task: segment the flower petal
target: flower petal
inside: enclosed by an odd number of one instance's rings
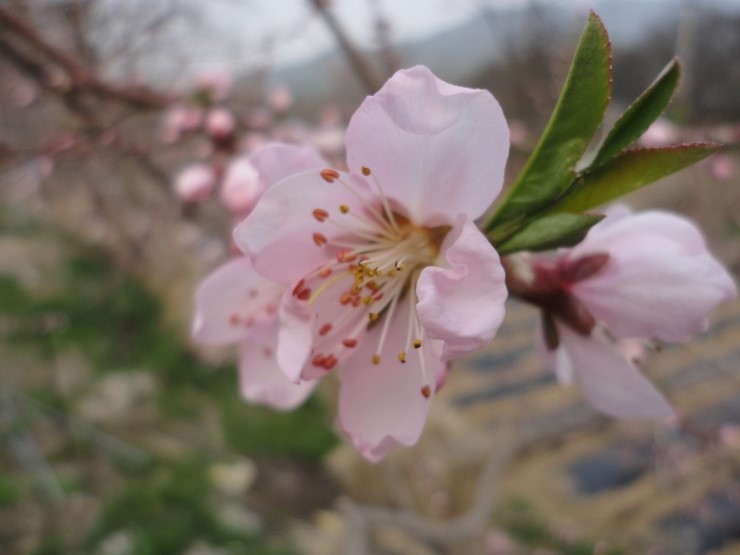
[[[296,384],[300,382],[303,369],[307,362],[312,350],[316,315],[315,311],[307,304],[296,300],[288,289],[284,294],[280,309],[279,318],[281,326],[278,334],[277,355],[277,363],[287,378]]]
[[[254,327],[274,320],[284,287],[266,279],[256,272],[248,258],[238,257],[222,265],[203,280],[196,291],[195,296],[196,307],[192,333],[194,339],[205,344],[222,345],[240,341],[253,331]]]
[[[645,235],[638,241],[609,250],[610,258],[603,270],[590,278],[573,284],[571,291],[596,318],[606,323],[611,331],[619,337],[657,337],[670,341],[686,341],[694,334],[705,330],[708,324],[707,314],[719,304],[735,297],[735,285],[726,270],[707,252],[689,254],[681,244],[659,237]]]
[[[285,178],[312,169],[319,169],[327,167],[328,163],[313,147],[307,146],[300,147],[295,145],[280,143],[272,143],[258,149],[249,157],[249,161],[258,172],[263,191]]]
[[[241,393],[246,400],[255,403],[267,405],[279,410],[289,410],[302,404],[312,392],[317,382],[303,382],[296,384],[290,381],[281,370],[276,359],[276,350],[279,324],[276,319],[272,326],[256,331],[241,343],[239,370]]]
[[[564,325],[557,325],[560,342],[559,350],[563,350],[573,367],[576,382],[581,388],[585,397],[598,411],[613,417],[627,419],[646,419],[667,417],[673,414],[671,407],[660,392],[614,347],[597,327],[590,337],[581,336]]]
[[[398,361],[397,354],[406,348],[407,323],[405,318],[394,318],[390,324],[380,364],[374,366],[372,359],[378,344],[382,326],[377,326],[368,332],[366,340],[358,346],[356,352],[340,369],[339,420],[342,429],[348,434],[356,448],[364,457],[373,462],[380,461],[395,444],[412,445],[418,440],[422,431],[434,393],[436,378],[445,374],[442,367],[447,365],[435,358],[424,347],[409,352],[405,364]],[[409,308],[406,300],[399,305],[397,314],[407,314]],[[421,391],[426,385],[430,386],[430,397],[426,398]],[[423,372],[421,361],[422,354],[425,358]]]
[[[339,205],[346,205],[353,211],[359,212],[365,209],[364,202],[339,182],[351,183],[354,191],[366,191],[364,183],[356,177],[344,174],[331,184],[322,178],[320,170],[310,170],[287,178],[268,189],[252,212],[234,231],[234,240],[239,247],[252,258],[256,269],[266,277],[284,283],[293,283],[335,256],[336,251],[316,243],[317,233],[329,240],[339,237],[345,233],[342,228],[329,221],[319,221],[313,212],[318,209],[327,212],[328,219],[347,217],[339,212]]]
[[[459,213],[474,219],[482,215],[501,190],[509,147],[509,130],[499,104],[488,91],[453,86],[436,78],[427,67],[417,66],[396,73],[376,94],[367,98],[353,116],[346,132],[347,161],[351,172],[359,173],[362,166],[369,167],[382,186],[386,195],[400,204],[417,223],[436,225],[453,223]]]
[[[450,268],[428,267],[421,272],[416,289],[418,298],[417,311],[421,324],[430,337],[444,341],[441,359],[449,360],[480,348],[494,337],[503,319],[505,302],[507,295],[504,270],[497,253],[473,222],[462,217],[459,221],[457,235],[452,233],[447,237],[448,248],[441,249],[449,264]]]

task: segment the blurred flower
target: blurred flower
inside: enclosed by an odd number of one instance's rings
[[[218,107],[210,110],[207,114],[205,122],[205,128],[208,135],[214,139],[222,139],[231,136],[234,131],[236,124],[233,114],[227,109],[222,107]]]
[[[734,162],[731,156],[726,154],[716,154],[708,160],[710,172],[713,178],[719,181],[726,181],[732,178],[735,172]]]
[[[168,144],[174,143],[181,139],[184,133],[197,129],[201,124],[203,117],[203,110],[195,106],[185,105],[179,105],[168,109],[165,114],[161,130],[161,139],[163,143]]]
[[[279,86],[272,89],[269,94],[269,104],[272,110],[278,113],[283,113],[289,110],[293,103],[293,96],[289,89],[283,86]]]
[[[679,128],[668,119],[661,117],[656,120],[646,131],[639,140],[640,144],[645,147],[659,147],[669,145],[675,143],[678,139],[680,135]]]
[[[200,73],[196,78],[195,83],[195,89],[199,92],[207,94],[209,98],[210,102],[220,102],[226,99],[232,88],[233,79],[230,73],[226,71],[209,71]]]
[[[221,199],[228,210],[237,215],[246,215],[252,210],[262,192],[259,186],[259,177],[255,168],[246,158],[238,158],[231,161],[226,171],[221,188]]]
[[[181,201],[188,202],[198,202],[207,199],[214,189],[216,184],[216,174],[212,167],[206,164],[192,164],[183,169],[176,177],[174,186],[176,194]]]
[[[732,278],[707,250],[703,237],[694,224],[683,217],[659,211],[650,211],[633,215],[625,206],[611,208],[606,219],[592,228],[585,239],[574,248],[560,251],[552,258],[537,256],[530,258],[535,277],[522,297],[544,309],[543,324],[538,334],[538,346],[547,364],[555,370],[562,384],[577,382],[586,397],[595,408],[611,416],[625,418],[653,418],[669,416],[672,411],[665,399],[633,365],[635,341],[643,342],[653,338],[677,342],[687,341],[692,335],[705,330],[708,325],[707,314],[718,305],[735,298],[736,290]],[[520,289],[513,276],[509,282],[513,289]]]
[[[240,348],[239,372],[242,396],[248,401],[265,404],[284,411],[303,403],[313,389],[315,382],[292,383],[278,367],[276,358],[279,324],[277,310],[286,286],[269,280],[255,272],[249,258],[241,256],[226,263],[203,280],[195,294],[196,311],[193,324],[193,337],[198,342],[211,345],[239,344]],[[259,150],[247,160],[239,160],[249,165],[249,170],[240,169],[243,174],[253,171],[256,177],[252,184],[257,195],[281,179],[293,173],[323,165],[324,161],[310,149],[286,145],[270,145]]]
[[[485,345],[495,334],[503,318],[506,290],[499,256],[473,222],[489,207],[501,188],[508,149],[508,128],[498,103],[487,91],[462,88],[440,81],[426,68],[420,66],[396,73],[376,94],[366,99],[354,115],[346,132],[348,166],[355,174],[328,169],[292,176],[269,189],[251,214],[235,231],[235,242],[252,257],[256,269],[267,278],[290,285],[281,307],[282,327],[276,355],[281,368],[295,384],[318,379],[337,365],[340,379],[339,423],[363,456],[377,462],[397,443],[411,445],[419,439],[435,390],[447,373],[448,361]]]

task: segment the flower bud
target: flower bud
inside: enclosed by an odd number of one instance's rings
[[[236,214],[245,215],[250,212],[258,200],[261,192],[258,172],[246,158],[237,158],[232,161],[228,167],[222,183],[220,194],[222,201],[229,211]]]
[[[204,164],[195,164],[186,167],[177,175],[174,185],[176,195],[184,202],[199,202],[204,200],[210,195],[214,188],[216,183],[216,174],[211,166]]]

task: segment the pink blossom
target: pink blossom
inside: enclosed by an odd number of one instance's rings
[[[279,86],[272,89],[269,94],[269,103],[272,110],[278,113],[283,113],[290,109],[293,103],[293,97],[291,92],[287,87]]]
[[[234,131],[236,125],[236,121],[232,113],[228,109],[221,107],[210,109],[207,114],[205,122],[205,129],[209,136],[216,139],[224,138],[230,136]]]
[[[724,154],[717,154],[708,161],[710,173],[717,181],[727,181],[731,179],[735,173],[734,160],[730,155]]]
[[[545,320],[538,337],[541,352],[562,383],[576,382],[594,407],[608,415],[624,418],[655,418],[669,416],[673,411],[663,397],[637,369],[633,361],[635,342],[644,343],[652,338],[682,343],[708,327],[707,314],[720,304],[736,297],[736,287],[730,275],[708,251],[702,235],[693,223],[681,216],[659,211],[650,211],[633,215],[624,207],[614,207],[605,220],[593,227],[585,239],[574,248],[562,251],[553,259],[533,258],[534,283],[524,297],[545,309]]]
[[[259,183],[259,177],[257,171],[247,158],[237,158],[230,163],[226,171],[221,188],[221,198],[227,209],[233,213],[245,215],[249,213],[255,205],[261,194]]]
[[[195,90],[208,94],[210,102],[221,102],[226,98],[231,90],[233,79],[230,73],[226,71],[208,71],[200,74],[196,77]]]
[[[204,279],[195,294],[196,310],[193,325],[193,337],[198,342],[211,345],[238,344],[240,349],[239,369],[242,396],[248,401],[268,405],[284,411],[303,403],[314,388],[315,382],[292,383],[277,366],[276,355],[279,323],[277,311],[286,285],[270,281],[254,271],[251,261],[246,257],[241,256],[226,263]],[[310,149],[286,145],[273,144],[256,151],[249,159],[237,161],[247,163],[256,176],[253,193],[257,196],[274,183],[295,172],[318,167],[324,164],[323,160]]]
[[[192,164],[183,169],[177,176],[174,184],[175,192],[179,199],[185,202],[197,202],[202,201],[209,197],[216,185],[216,174],[212,167],[206,164]]]
[[[668,145],[674,143],[679,137],[679,128],[669,120],[661,117],[654,122],[647,130],[639,140],[640,144],[645,147],[659,147]]]
[[[163,143],[170,144],[178,141],[184,133],[197,129],[200,125],[203,117],[203,113],[201,109],[195,106],[185,105],[171,107],[165,114],[161,131],[161,139]]]
[[[366,99],[351,119],[346,135],[348,173],[329,168],[295,175],[270,188],[247,219],[235,230],[235,239],[265,277],[290,285],[281,302],[282,327],[277,347],[278,363],[294,383],[318,379],[337,366],[340,381],[339,422],[361,454],[373,462],[383,458],[394,444],[413,445],[420,436],[436,387],[445,377],[449,360],[485,345],[495,334],[503,317],[506,290],[500,258],[473,221],[482,214],[500,191],[508,148],[508,128],[498,103],[487,91],[455,87],[436,78],[427,68],[419,66],[396,73],[378,93]]]

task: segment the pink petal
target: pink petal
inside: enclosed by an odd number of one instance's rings
[[[263,191],[285,178],[308,170],[327,167],[328,162],[312,147],[300,147],[295,145],[279,143],[272,143],[258,149],[250,156],[249,160],[259,174]]]
[[[418,223],[433,225],[454,222],[459,213],[474,219],[481,215],[500,192],[509,145],[509,130],[498,103],[488,91],[453,86],[436,78],[427,67],[417,66],[396,73],[376,94],[367,98],[353,116],[346,131],[347,161],[351,172],[359,173],[362,166],[368,166],[380,182],[386,195],[406,208],[410,217]]]
[[[571,290],[596,318],[605,322],[613,333],[620,337],[657,337],[670,341],[685,341],[694,334],[706,330],[708,313],[721,303],[733,299],[736,294],[735,285],[729,274],[707,251],[701,234],[691,222],[677,216],[659,213],[645,213],[638,216],[625,218],[596,234],[595,238],[588,237],[582,245],[572,250],[573,255],[591,251],[609,252],[610,258],[603,270],[591,278],[575,283]]]
[[[356,448],[364,457],[373,462],[380,461],[395,444],[413,445],[420,437],[434,393],[435,378],[444,374],[442,367],[447,365],[423,351],[425,368],[423,373],[420,357],[424,348],[408,352],[407,363],[398,362],[397,354],[405,348],[407,322],[405,318],[394,318],[390,325],[380,364],[374,365],[371,359],[378,345],[381,325],[368,332],[367,340],[358,346],[354,355],[340,370],[339,419],[342,429],[348,434]],[[407,300],[398,306],[399,314],[408,314]],[[420,391],[426,385],[430,386],[430,398],[425,398]]]
[[[449,360],[473,351],[487,344],[495,335],[503,319],[505,302],[507,295],[504,271],[497,253],[473,222],[461,217],[456,231],[449,234],[446,242],[449,246],[442,249],[450,268],[428,267],[421,271],[416,290],[418,299],[417,312],[421,323],[429,336],[444,342],[441,356],[442,360]]]
[[[284,295],[280,310],[280,319],[281,325],[277,350],[277,362],[287,378],[296,384],[300,382],[302,372],[307,363],[313,347],[317,315],[309,304],[297,301],[288,289]]]
[[[252,257],[257,270],[267,278],[291,284],[336,256],[337,252],[315,243],[315,234],[320,234],[329,240],[342,236],[346,231],[328,221],[319,221],[314,214],[315,209],[323,210],[332,218],[342,218],[338,207],[344,203],[353,211],[362,211],[364,207],[357,198],[337,181],[329,183],[322,178],[319,170],[310,170],[283,180],[268,189],[252,212],[235,230],[234,239],[239,248]],[[347,174],[341,174],[343,180],[356,182],[355,189],[365,187],[362,181]]]
[[[274,321],[284,287],[267,280],[254,270],[248,258],[238,257],[224,264],[204,279],[196,290],[195,297],[196,308],[192,332],[194,339],[205,344],[222,345],[240,341],[249,335],[255,327]]]
[[[565,352],[574,369],[576,383],[581,387],[584,395],[597,410],[613,417],[627,419],[647,419],[668,417],[673,414],[671,407],[660,392],[631,364],[608,341],[601,331],[596,328],[590,337],[581,336],[564,325],[558,324],[557,328],[560,339],[560,349]]]
[[[255,403],[268,405],[278,410],[290,410],[302,404],[312,392],[317,382],[303,382],[296,384],[290,381],[281,370],[277,362],[276,355],[277,339],[279,325],[277,319],[271,327],[255,331],[241,343],[239,371],[241,393],[246,400]]]

